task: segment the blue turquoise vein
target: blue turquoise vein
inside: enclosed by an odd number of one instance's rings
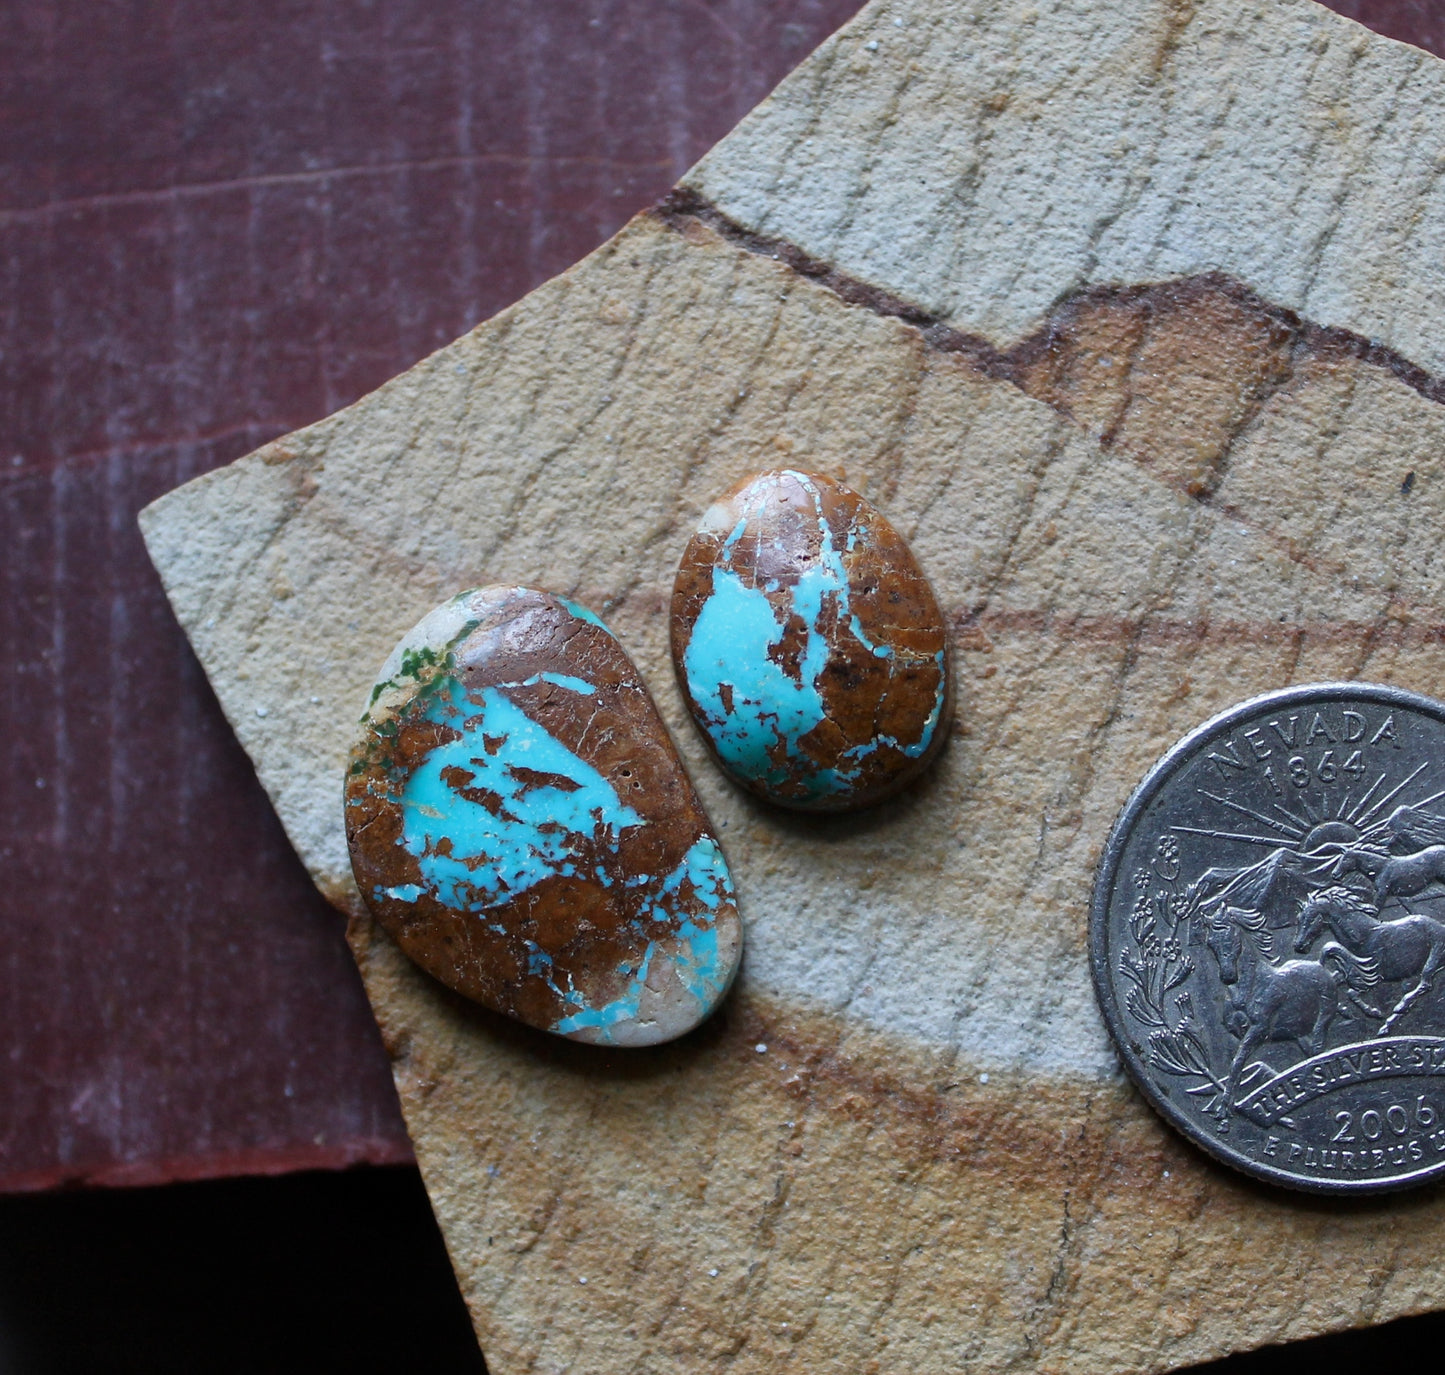
[[[885,743],[916,759],[926,752],[935,732],[945,698],[942,650],[934,657],[940,670],[934,705],[917,742],[906,745],[882,735],[846,750],[842,767],[810,768],[798,743],[827,717],[818,683],[829,656],[829,644],[819,627],[826,599],[834,599],[838,620],[847,623],[856,639],[877,658],[892,659],[893,647],[872,643],[851,607],[849,581],[842,554],[853,550],[858,536],[856,525],[849,529],[844,552],[837,548],[814,484],[803,473],[787,473],[812,494],[821,538],[820,562],[805,570],[789,594],[791,608],[808,627],[797,679],[789,675],[770,655],[783,640],[789,607],[777,608],[766,593],[779,590],[776,583],[764,588],[747,586],[732,567],[734,553],[751,517],[746,509],[729,535],[712,570],[712,588],[695,623],[683,659],[689,689],[723,763],[736,774],[774,788],[792,779],[801,783],[809,801],[852,791],[864,758]],[[771,752],[781,740],[792,767],[775,764]]]
[[[541,673],[520,683],[489,686],[469,695],[453,676],[432,694],[422,715],[461,734],[432,750],[408,778],[402,790],[403,845],[416,858],[427,891],[445,906],[475,913],[501,935],[505,904],[550,875],[574,876],[587,846],[617,854],[623,831],[647,824],[598,770],[574,753],[506,696],[504,689],[545,681],[583,696],[595,693],[595,686],[572,675]],[[659,884],[647,873],[622,878],[625,888],[657,888],[636,918],[673,924],[671,960],[684,987],[709,1009],[724,989],[730,971],[720,968],[717,935],[712,921],[673,910],[682,883],[690,879],[697,900],[712,917],[734,897],[730,874],[715,840],[702,836]],[[585,1028],[606,1028],[638,1016],[641,995],[659,944],[651,940],[636,964],[618,969],[628,982],[622,995],[601,1006],[591,1006],[585,990],[558,985],[551,956],[528,941],[529,974],[543,977],[570,1010],[553,1029],[564,1034]],[[385,897],[414,902],[425,889],[410,883],[381,890]],[[617,880],[599,864],[589,876],[607,887]],[[492,794],[492,808],[463,795],[462,788]],[[560,776],[561,784],[538,783],[537,774]]]

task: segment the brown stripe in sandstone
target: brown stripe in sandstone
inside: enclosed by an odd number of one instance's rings
[[[1005,351],[980,336],[957,331],[913,303],[843,273],[784,240],[746,230],[689,188],[677,188],[650,213],[661,223],[684,236],[709,231],[752,254],[772,258],[848,302],[916,329],[931,350],[958,358],[975,373],[1013,385],[1056,410],[1108,449],[1126,454],[1156,479],[1259,535],[1287,560],[1319,574],[1351,578],[1388,594],[1390,620],[1333,629],[1270,624],[1245,628],[1207,628],[1204,639],[1256,636],[1382,635],[1391,643],[1434,643],[1436,609],[1411,601],[1391,579],[1372,576],[1301,543],[1253,513],[1217,496],[1237,442],[1273,397],[1333,370],[1364,365],[1389,375],[1432,404],[1445,405],[1445,381],[1388,347],[1348,330],[1307,321],[1220,272],[1151,284],[1093,287],[1062,303],[1037,330]],[[1124,623],[1101,632],[1106,639],[1130,637],[1138,627]],[[1200,627],[1180,623],[1177,638],[1200,639]],[[1415,473],[1402,473],[1402,495],[1409,495]],[[976,607],[963,618],[966,626],[978,618]]]
[[[954,329],[920,306],[843,272],[785,240],[746,229],[689,187],[676,187],[651,212],[672,229],[684,233],[687,219],[696,220],[752,254],[772,258],[822,285],[842,299],[921,329],[930,345],[939,351],[965,354],[987,375],[1014,383],[1033,396],[1049,390],[1038,371],[1068,348],[1081,320],[1099,310],[1158,317],[1189,311],[1211,297],[1227,300],[1258,320],[1276,341],[1289,344],[1296,354],[1308,354],[1326,361],[1359,361],[1385,370],[1429,401],[1445,405],[1445,381],[1387,346],[1349,330],[1306,320],[1290,309],[1269,302],[1236,279],[1219,271],[1151,284],[1093,287],[1072,297],[1058,307],[1041,328],[1006,350],[1000,350],[986,338]]]
[[[686,235],[689,222],[699,223],[728,241],[755,255],[771,258],[825,287],[847,303],[863,307],[882,316],[896,318],[923,331],[930,345],[940,351],[964,354],[985,374],[1001,378],[1006,358],[985,338],[952,329],[920,307],[871,284],[843,273],[785,240],[751,231],[734,221],[694,190],[677,186],[650,212],[667,227]]]
[[[1071,641],[1112,644],[1131,641],[1150,646],[1189,645],[1279,645],[1305,640],[1315,645],[1357,646],[1368,637],[1374,649],[1418,649],[1445,644],[1445,623],[1388,619],[1377,621],[1260,621],[1168,618],[1152,614],[1136,618],[1101,615],[1072,615],[1033,609],[990,608],[955,612],[951,618],[958,648],[964,651],[991,651],[993,636],[1031,635]]]
[[[1231,1184],[1235,1178],[1167,1130],[1120,1078],[1103,1083],[1089,1076],[986,1064],[989,1082],[979,1081],[980,1065],[954,1048],[929,1048],[858,1022],[739,988],[706,1024],[678,1042],[633,1053],[546,1037],[426,981],[459,1026],[470,1026],[538,1068],[567,1075],[576,1094],[648,1094],[665,1082],[703,1114],[717,1111],[745,1082],[787,1106],[785,1114],[798,1132],[821,1119],[853,1122],[870,1134],[884,1133],[901,1168],[936,1163],[966,1167],[971,1177],[1006,1181],[1008,1189],[1052,1194],[1107,1177],[1111,1188],[1155,1188],[1162,1168],[1197,1170]],[[430,1096],[445,1080],[410,1029],[400,1029],[379,1018],[388,1055],[410,1106]],[[347,934],[362,970],[375,969],[381,952],[395,961],[394,944],[366,914],[354,913]]]
[[[1010,1190],[1056,1192],[1062,1183],[1077,1187],[1107,1175],[1113,1186],[1142,1189],[1157,1185],[1161,1167],[1181,1167],[1187,1160],[1210,1175],[1219,1171],[1206,1157],[1161,1130],[1157,1121],[1122,1082],[1099,1083],[1084,1077],[994,1068],[986,1083],[980,1083],[975,1063],[952,1052],[914,1052],[894,1036],[819,1014],[810,1014],[755,993],[738,993],[730,1012],[721,1050],[752,1074],[759,1072],[756,1044],[767,1045],[767,1070],[777,1077],[777,1088],[794,1106],[789,1116],[798,1121],[817,1116],[845,1119],[888,1135],[901,1166],[947,1161],[968,1168],[971,1179],[990,1174],[1006,1180]]]
[[[1134,642],[1141,646],[1281,645],[1305,642],[1311,645],[1358,646],[1368,640],[1374,650],[1416,650],[1445,645],[1445,621],[1434,619],[1412,620],[1401,604],[1377,621],[1345,620],[1257,620],[1167,617],[1152,612],[1136,617],[1061,612],[1042,608],[1013,608],[987,605],[957,608],[947,613],[957,648],[964,652],[992,652],[995,640],[1018,636],[1044,637],[1076,643],[1111,644]],[[669,603],[665,593],[636,597],[634,605],[656,615],[666,614]],[[345,907],[342,897],[327,893],[332,903]]]

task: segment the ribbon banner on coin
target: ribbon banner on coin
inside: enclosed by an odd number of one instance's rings
[[[1091,954],[1099,1000],[1125,1065],[1154,1108],[1205,1150],[1256,1177],[1308,1190],[1356,1192],[1401,1187],[1445,1173],[1445,705],[1400,689],[1362,684],[1328,684],[1284,690],[1242,703],[1186,736],[1152,769],[1121,814],[1102,857],[1091,914]]]

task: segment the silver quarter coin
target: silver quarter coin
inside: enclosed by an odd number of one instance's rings
[[[1445,1174],[1445,704],[1392,687],[1345,683],[1292,688],[1243,702],[1184,737],[1150,771],[1120,815],[1100,862],[1091,911],[1091,957],[1100,1004],[1125,1066],[1152,1105],[1191,1140],[1223,1161],[1263,1180],[1316,1192],[1357,1193],[1410,1186]]]

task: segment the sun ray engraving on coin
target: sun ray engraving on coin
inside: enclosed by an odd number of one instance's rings
[[[1209,1153],[1261,1179],[1319,1192],[1359,1192],[1401,1187],[1445,1174],[1445,705],[1397,688],[1349,683],[1292,688],[1243,702],[1184,737],[1150,771],[1120,815],[1100,861],[1091,913],[1091,958],[1101,1007],[1127,1070],[1157,1111]]]

